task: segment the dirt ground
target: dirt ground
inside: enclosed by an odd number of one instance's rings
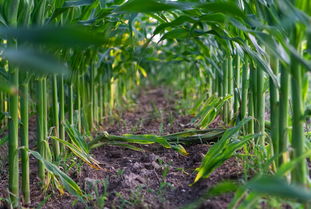
[[[89,198],[94,200],[87,203],[78,201],[73,197],[67,194],[63,195],[49,192],[43,193],[40,189],[36,175],[36,163],[34,159],[31,160],[31,177],[32,203],[31,208],[103,208],[107,209],[118,208],[157,208],[170,209],[179,208],[194,201],[205,191],[218,182],[228,179],[237,179],[241,177],[243,169],[241,163],[235,159],[231,159],[213,173],[210,178],[202,180],[192,186],[188,186],[194,181],[195,174],[194,169],[198,167],[204,155],[208,150],[210,144],[198,144],[186,148],[190,156],[182,156],[173,150],[154,145],[140,145],[146,151],[140,152],[131,150],[123,147],[103,146],[95,149],[92,153],[95,159],[99,161],[104,170],[95,170],[84,164],[77,169],[68,172],[73,179],[88,193]],[[181,131],[191,127],[189,123],[192,117],[179,114],[175,107],[173,92],[159,88],[155,89],[150,89],[140,93],[137,106],[121,114],[118,120],[108,118],[103,124],[101,129],[106,131],[110,134],[119,135],[127,133],[136,134],[150,133],[159,135]],[[225,208],[232,198],[232,194],[228,194],[206,200],[199,208]],[[7,179],[7,174],[5,170],[0,177],[0,197],[6,197]]]

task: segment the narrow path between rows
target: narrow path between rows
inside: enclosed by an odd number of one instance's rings
[[[236,179],[241,177],[242,173],[242,167],[236,159],[230,159],[225,164],[215,171],[210,178],[203,180],[192,186],[188,186],[193,182],[195,175],[194,169],[199,166],[204,155],[207,151],[210,145],[208,144],[198,144],[185,148],[189,152],[189,156],[182,156],[173,150],[164,148],[155,144],[150,145],[141,145],[145,152],[134,151],[127,148],[114,146],[104,146],[97,148],[93,151],[94,158],[99,161],[104,170],[95,170],[85,165],[78,166],[79,170],[73,169],[68,172],[73,179],[78,183],[80,187],[88,193],[91,199],[93,198],[97,200],[90,203],[86,203],[75,201],[75,198],[69,195],[53,195],[49,198],[44,199],[47,195],[42,195],[40,187],[32,188],[33,197],[33,206],[43,205],[45,209],[54,208],[106,208],[104,209],[121,208],[162,208],[169,209],[179,208],[197,199],[205,191],[216,183],[226,179]],[[153,88],[142,91],[137,98],[137,105],[129,110],[121,114],[117,117],[107,118],[103,124],[102,129],[113,135],[120,135],[128,133],[133,134],[145,134],[147,133],[159,135],[178,132],[192,127],[189,124],[192,117],[181,115],[175,107],[176,98],[172,92],[164,88]],[[229,194],[217,197],[207,200],[200,208],[213,208],[218,209],[225,208],[230,201],[233,195]]]

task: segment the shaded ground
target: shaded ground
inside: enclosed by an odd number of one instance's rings
[[[89,194],[89,198],[95,200],[88,203],[78,202],[72,197],[68,195],[59,196],[55,195],[44,200],[47,195],[42,193],[38,186],[35,176],[36,170],[32,169],[32,180],[33,206],[44,205],[43,208],[153,208],[179,208],[184,205],[193,201],[197,198],[207,189],[219,181],[226,179],[238,179],[242,174],[242,167],[237,160],[233,159],[228,160],[225,164],[215,171],[210,178],[201,181],[193,186],[188,185],[192,183],[195,176],[194,169],[199,166],[203,156],[207,151],[210,145],[206,144],[200,144],[185,148],[191,154],[186,157],[181,155],[170,149],[166,149],[156,145],[147,145],[141,146],[146,152],[139,152],[119,147],[106,146],[98,148],[93,151],[94,156],[105,170],[95,170],[90,168],[86,165],[82,165],[78,170],[68,172],[73,179]],[[130,111],[121,114],[119,120],[109,119],[103,124],[104,130],[111,134],[118,135],[126,133],[140,134],[151,133],[159,135],[181,131],[190,128],[189,123],[192,117],[179,115],[177,110],[174,107],[174,97],[171,92],[161,89],[152,89],[144,91],[140,94],[137,107]],[[232,195],[224,195],[206,201],[200,208],[225,208],[230,201]],[[7,184],[7,180],[4,173],[0,179],[0,194],[5,191]],[[32,167],[35,168],[34,162],[36,161],[32,160]]]

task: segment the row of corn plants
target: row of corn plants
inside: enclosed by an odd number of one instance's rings
[[[106,3],[101,1],[66,1],[62,0],[52,1],[43,0],[37,1],[27,0],[0,1],[1,43],[1,91],[0,95],[1,128],[8,131],[8,162],[9,190],[11,207],[19,208],[21,200],[24,205],[29,205],[31,200],[30,193],[30,179],[29,154],[33,154],[38,160],[38,175],[45,190],[53,176],[57,176],[64,185],[70,191],[75,190],[74,194],[80,195],[81,191],[72,180],[52,163],[56,164],[65,156],[66,150],[64,144],[50,138],[51,135],[64,140],[66,136],[66,121],[82,133],[89,135],[98,127],[103,119],[108,117],[116,106],[127,104],[129,89],[135,89],[141,78],[147,74],[140,65],[138,70],[138,62],[131,58],[132,54],[127,52],[123,48],[136,42],[131,36],[129,31],[124,29],[126,25],[118,12],[113,12],[110,8],[115,2]],[[36,116],[36,152],[29,150],[29,125],[29,118]],[[21,185],[19,178],[19,170],[21,170]]]
[[[272,161],[271,170],[259,172],[276,173],[290,162],[295,162],[290,171],[284,174],[289,182],[308,187],[307,157],[308,145],[304,128],[308,112],[305,107],[308,101],[308,72],[311,68],[310,61],[310,42],[311,4],[307,0],[285,1],[278,0],[272,1],[241,0],[225,1],[158,1],[154,0],[108,1],[91,0],[71,1],[58,0],[54,1],[10,0],[1,0],[0,4],[1,40],[1,91],[0,95],[1,127],[8,127],[9,189],[12,206],[19,207],[19,152],[21,152],[22,184],[23,201],[26,205],[30,202],[29,181],[29,151],[28,124],[30,112],[37,116],[37,150],[40,156],[38,163],[38,175],[44,185],[48,167],[46,162],[56,162],[63,155],[64,147],[60,140],[49,141],[50,128],[56,138],[65,139],[65,121],[74,126],[82,133],[90,134],[94,129],[112,110],[117,103],[124,103],[128,89],[135,89],[141,78],[148,73],[159,79],[181,86],[181,96],[193,99],[186,104],[192,106],[191,111],[198,114],[193,123],[200,128],[206,128],[219,115],[226,126],[238,125],[220,140],[221,145],[230,147],[230,154],[247,143],[247,152],[255,155],[259,163]],[[215,146],[214,151],[207,155],[199,170],[196,181],[203,177],[208,177],[212,170],[209,163],[217,151],[222,150],[221,146]],[[230,136],[240,130],[245,136],[238,147],[233,143],[226,143]]]
[[[166,69],[159,77],[170,84],[176,84],[187,105],[193,107],[191,110],[198,113],[201,118],[199,128],[206,128],[215,118],[215,114],[220,114],[224,123],[230,126],[249,117],[253,119],[242,126],[241,132],[246,135],[252,134],[254,138],[247,147],[247,152],[255,155],[260,169],[259,164],[272,162],[271,169],[259,170],[261,174],[276,173],[291,164],[290,172],[283,173],[287,178],[288,182],[309,188],[309,177],[307,163],[309,143],[306,139],[306,122],[309,112],[305,107],[309,105],[308,92],[309,88],[310,52],[310,20],[311,4],[307,1],[229,1],[175,2],[167,2],[151,1],[149,6],[138,7],[139,1],[130,2],[124,5],[127,11],[144,13],[160,23],[155,27],[152,38],[160,34],[160,42],[167,47],[160,46],[159,61],[169,65],[159,67]],[[210,173],[211,156],[205,155],[209,160],[202,163],[197,178],[208,177]],[[225,101],[221,106],[212,97],[219,97]]]

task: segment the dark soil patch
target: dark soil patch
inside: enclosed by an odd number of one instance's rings
[[[87,192],[93,201],[86,203],[75,201],[75,198],[69,195],[59,195],[53,194],[47,201],[43,201],[46,194],[42,194],[37,182],[36,177],[35,161],[32,159],[32,188],[33,206],[36,207],[42,202],[43,208],[149,208],[178,208],[195,200],[205,191],[216,183],[226,179],[237,179],[241,177],[242,173],[242,167],[238,160],[233,158],[229,160],[212,174],[210,178],[203,180],[192,186],[188,186],[194,181],[195,174],[194,169],[199,166],[204,155],[208,150],[211,144],[198,144],[186,148],[190,155],[185,157],[170,149],[166,149],[158,145],[140,145],[146,151],[138,152],[125,148],[110,146],[105,146],[95,149],[92,154],[101,164],[104,170],[95,170],[85,165],[76,170],[69,172],[71,177]],[[150,133],[159,135],[181,131],[192,127],[189,124],[192,116],[182,116],[174,107],[174,96],[168,90],[158,89],[151,89],[141,93],[138,98],[138,105],[134,109],[121,114],[118,120],[108,118],[102,125],[102,129],[111,134],[118,135],[127,133],[140,134]],[[232,194],[228,194],[206,200],[199,208],[225,208],[232,198]],[[7,180],[4,175],[0,179],[1,184],[0,189],[1,197],[7,187]],[[100,198],[105,199],[104,207],[99,202]]]

